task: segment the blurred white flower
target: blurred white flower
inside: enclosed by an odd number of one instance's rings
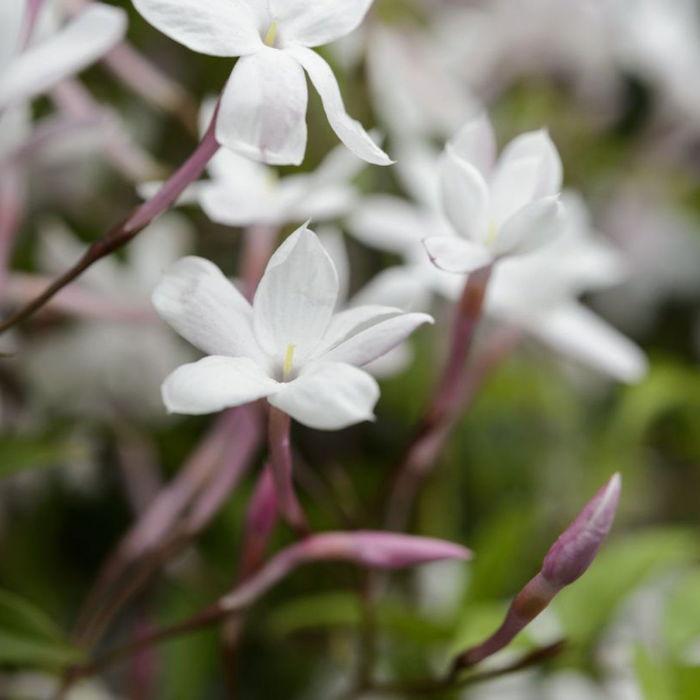
[[[439,166],[442,202],[445,214],[457,235],[430,235],[423,241],[431,259],[437,267],[448,272],[467,273],[506,257],[529,253],[541,247],[557,235],[563,227],[563,209],[558,199],[562,182],[562,165],[556,148],[545,131],[532,132],[519,136],[510,143],[496,162],[495,138],[491,124],[484,113],[466,124],[446,148]]]
[[[314,233],[303,226],[288,238],[272,256],[256,292],[252,307],[213,263],[198,257],[186,257],[171,268],[154,291],[153,302],[160,315],[179,333],[210,356],[175,370],[163,384],[163,399],[169,411],[188,414],[205,414],[264,398],[306,426],[328,430],[339,429],[371,418],[380,392],[375,380],[361,368],[391,350],[422,324],[432,322],[431,317],[420,313],[407,314],[387,306],[363,306],[336,313],[339,285],[336,269]]]
[[[347,115],[334,73],[324,59],[310,48],[327,44],[350,33],[361,24],[373,0],[214,0],[204,3],[199,0],[133,0],[135,7],[147,20],[161,31],[194,51],[214,56],[240,57],[222,94],[216,136],[220,143],[245,156],[271,164],[301,164],[305,153],[307,138],[306,112],[308,97],[304,69],[320,95],[330,125],[344,144],[363,160],[380,165],[389,165],[392,161],[374,142],[359,123]]]
[[[48,31],[38,31],[35,41],[32,36],[27,44],[27,22],[31,2],[27,0],[3,0],[0,4],[0,111],[32,98],[69,76],[80,71],[101,57],[123,38],[126,31],[127,21],[126,13],[121,9],[95,2],[90,4],[62,26],[51,26]]]
[[[131,243],[126,264],[110,256],[89,269],[74,286],[59,294],[50,308],[73,317],[71,323],[39,335],[24,347],[22,356],[28,380],[41,402],[69,413],[85,413],[111,417],[116,411],[124,415],[151,420],[162,416],[159,386],[173,365],[191,360],[191,352],[160,324],[150,304],[150,293],[165,267],[181,257],[189,249],[191,234],[189,223],[178,215],[170,214],[158,220]],[[45,228],[40,247],[44,269],[50,273],[65,269],[67,263],[78,259],[85,248],[62,226],[56,224]],[[10,282],[9,293],[16,296],[25,287],[27,297],[46,283],[16,275]]]
[[[560,236],[534,253],[502,261],[495,269],[487,291],[485,313],[490,317],[517,327],[533,335],[552,348],[614,378],[624,381],[638,381],[646,370],[646,360],[637,346],[577,300],[581,294],[619,284],[625,277],[627,270],[618,252],[592,231],[589,216],[581,199],[570,193],[564,193],[564,226]],[[445,229],[446,225],[428,206],[417,207],[397,197],[375,196],[365,200],[362,207],[349,219],[348,229],[357,239],[370,246],[398,254],[406,264],[386,269],[370,284],[380,284],[389,299],[392,287],[400,298],[413,298],[410,308],[427,309],[431,294],[438,294],[453,302],[459,298],[464,284],[462,277],[440,270],[428,263],[420,242],[426,231]]]

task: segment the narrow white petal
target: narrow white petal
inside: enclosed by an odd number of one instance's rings
[[[427,228],[425,218],[416,206],[401,198],[387,195],[375,195],[362,199],[362,206],[357,209],[348,220],[348,229],[355,238],[370,247],[376,248],[401,255],[405,255],[417,245],[427,235],[431,233]]]
[[[341,231],[333,225],[327,225],[322,229],[318,229],[318,236],[324,248],[328,253],[332,261],[337,273],[339,286],[338,299],[338,306],[344,305],[347,300],[350,281],[350,262],[344,237]]]
[[[582,305],[573,302],[562,306],[541,318],[533,330],[542,340],[557,350],[615,379],[628,383],[639,382],[647,372],[648,362],[642,350],[634,343],[590,310]]]
[[[256,292],[253,306],[255,333],[262,347],[271,355],[283,361],[288,347],[293,344],[295,362],[302,362],[313,351],[325,332],[332,316],[338,298],[338,278],[332,261],[315,234],[304,226],[290,236],[278,249],[270,260]]]
[[[566,223],[563,206],[557,197],[548,197],[528,205],[507,220],[495,237],[491,249],[495,256],[510,255],[520,255],[535,251],[550,242],[565,229]]]
[[[22,39],[22,29],[25,18],[25,10],[26,2],[23,0],[4,0],[0,5],[0,73],[4,70],[9,61],[18,50]]]
[[[340,92],[337,81],[329,65],[322,57],[312,50],[301,46],[293,46],[285,49],[285,52],[297,59],[307,72],[322,101],[325,112],[331,126],[341,141],[354,153],[360,158],[368,162],[384,166],[392,164],[391,158],[378,146],[374,142],[362,125],[347,114]]]
[[[338,430],[357,423],[374,419],[373,411],[380,394],[376,380],[361,369],[342,363],[320,363],[309,367],[301,376],[289,383],[279,385],[279,390],[268,398],[271,404],[284,411],[304,425],[321,430]]]
[[[65,78],[80,71],[101,57],[123,38],[127,27],[127,15],[122,9],[96,3],[88,6],[64,27],[48,39],[37,44],[20,54],[6,66],[0,75],[0,107],[33,97]]]
[[[427,310],[430,304],[431,290],[423,270],[411,265],[403,265],[386,268],[374,277],[353,296],[351,304],[356,305],[371,305],[379,303],[406,311]],[[453,276],[449,276],[450,280],[454,280]]]
[[[420,326],[427,323],[431,324],[435,322],[431,316],[421,313],[400,313],[390,318],[386,318],[377,322],[354,333],[348,338],[334,347],[324,355],[324,360],[342,362],[361,367],[380,358],[398,346]]]
[[[563,168],[558,151],[547,131],[543,129],[526,133],[517,137],[506,146],[499,160],[499,167],[507,168],[510,163],[523,159],[535,158],[539,164],[534,197],[539,198],[555,195],[561,191],[563,178]]]
[[[484,179],[488,179],[494,166],[496,157],[496,140],[492,125],[486,113],[484,112],[467,122],[450,142],[453,152],[462,159],[468,162],[478,169]]]
[[[487,265],[493,261],[492,254],[484,247],[478,244],[455,237],[441,236],[426,238],[423,243],[432,263],[438,268],[447,272],[467,274]]]
[[[259,357],[261,353],[253,334],[252,323],[252,310],[249,304],[215,264],[202,258],[190,256],[179,261],[166,272],[153,292],[152,301],[159,314],[183,337],[206,353],[216,355]]]
[[[169,37],[194,51],[210,55],[228,57],[247,55],[260,49],[263,45],[258,26],[258,19],[245,0],[133,0],[134,7],[147,21]]]
[[[198,190],[200,204],[206,215],[213,221],[222,225],[242,227],[265,222],[274,222],[278,213],[274,207],[274,202],[270,194],[259,190],[248,190],[243,182],[239,183],[241,187],[236,187],[229,179],[202,183]]]
[[[236,358],[216,356],[209,356],[195,363],[184,365],[175,370],[164,382],[162,388],[163,400],[169,412],[191,415],[201,415],[216,412],[226,408],[246,404],[269,395],[277,389],[278,383],[269,377],[258,364],[248,358]]]
[[[270,0],[270,8],[272,16],[278,23],[284,41],[298,43],[304,46],[321,46],[347,35],[359,26],[374,0],[301,0]]]
[[[216,135],[219,142],[244,156],[273,165],[298,165],[303,161],[307,139],[306,114],[308,98],[308,92],[304,75],[299,63],[284,52],[273,48],[265,47],[253,55],[239,59],[224,90],[217,122]]]
[[[475,166],[459,157],[449,144],[440,161],[440,176],[442,203],[446,215],[456,232],[468,240],[479,243],[483,242],[488,234],[488,223],[487,216],[489,197],[488,190],[485,180]]]
[[[388,319],[393,318],[402,313],[400,309],[383,305],[371,305],[355,306],[334,314],[328,326],[322,342],[313,356],[317,357],[365,329],[375,324]]]

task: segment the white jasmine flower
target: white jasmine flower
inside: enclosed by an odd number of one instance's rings
[[[307,139],[306,113],[308,94],[304,73],[304,69],[320,96],[330,124],[342,142],[361,159],[380,165],[390,165],[390,159],[373,141],[359,123],[347,115],[334,73],[322,57],[310,49],[333,41],[350,33],[361,23],[373,0],[197,0],[134,0],[135,7],[150,23],[175,40],[195,51],[213,56],[240,57],[222,94],[216,136],[220,143],[245,156],[272,164],[300,164],[304,157]]]
[[[63,25],[54,27],[52,31],[38,33],[37,39],[24,46],[26,13],[30,4],[29,0],[3,0],[0,4],[0,111],[32,98],[69,76],[80,71],[101,57],[123,38],[127,24],[126,13],[121,9],[98,3],[92,3]]]
[[[457,236],[431,236],[423,242],[436,267],[451,272],[466,273],[488,265],[502,258],[531,252],[548,242],[560,232],[563,224],[563,210],[558,198],[562,181],[562,165],[555,146],[545,131],[530,132],[513,139],[496,163],[495,137],[489,119],[483,114],[468,123],[447,146],[440,164],[440,177],[442,200],[445,214]]]
[[[381,306],[366,306],[335,313],[339,290],[338,276],[333,263],[313,232],[302,226],[283,243],[270,260],[251,305],[209,260],[188,256],[171,268],[154,291],[153,302],[160,315],[191,343],[210,355],[205,359],[177,368],[163,384],[163,399],[170,412],[202,415],[263,398],[305,425],[320,429],[339,429],[371,418],[380,391],[375,380],[361,368],[389,351],[422,324],[432,322],[431,316],[418,313],[406,314],[397,309]]]

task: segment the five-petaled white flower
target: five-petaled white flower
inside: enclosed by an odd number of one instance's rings
[[[197,257],[186,257],[170,269],[154,291],[153,303],[160,314],[178,333],[211,356],[176,369],[163,384],[163,400],[172,413],[205,414],[264,398],[305,425],[320,429],[335,430],[372,418],[379,391],[376,381],[361,367],[386,354],[422,324],[432,322],[430,315],[405,312],[386,306],[363,306],[335,313],[339,288],[335,266],[314,233],[304,226],[289,237],[272,256],[251,305],[211,262]]]
[[[435,266],[449,272],[468,273],[502,258],[532,252],[554,238],[564,226],[563,208],[558,199],[562,181],[562,165],[555,146],[545,131],[530,132],[517,137],[506,148],[497,162],[494,132],[486,115],[482,114],[467,124],[446,147],[440,165],[441,194],[444,211],[458,236],[433,236],[425,239],[424,244]]]
[[[306,113],[308,98],[304,69],[319,93],[330,124],[342,142],[362,159],[380,165],[389,165],[392,161],[373,141],[361,125],[347,115],[334,74],[328,64],[311,48],[331,42],[352,32],[364,18],[373,0],[133,0],[136,9],[155,27],[192,50],[209,55],[239,58],[222,96],[216,135],[221,144],[253,159],[273,164],[300,164],[305,154],[307,138]]]

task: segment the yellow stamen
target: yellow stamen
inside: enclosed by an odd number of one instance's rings
[[[291,374],[293,367],[294,356],[296,345],[290,343],[287,347],[286,353],[283,366],[283,379],[287,380]]]
[[[486,239],[486,244],[492,244],[495,240],[499,231],[495,222],[491,221],[489,224],[489,227]]]
[[[278,27],[276,22],[272,22],[267,32],[264,42],[267,46],[273,46],[275,41]]]

